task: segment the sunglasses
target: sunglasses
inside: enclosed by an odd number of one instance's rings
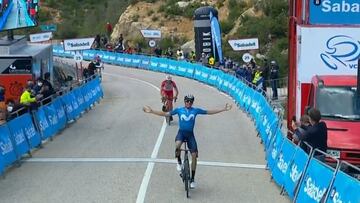
[[[185,103],[191,103],[192,105],[193,101],[191,100],[184,100]]]

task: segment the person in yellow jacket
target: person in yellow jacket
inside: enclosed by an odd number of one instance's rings
[[[208,62],[210,66],[214,66],[215,64],[215,58],[212,56],[210,56]]]
[[[25,89],[20,98],[20,104],[24,106],[29,107],[31,108],[36,106],[36,101],[42,97],[42,95],[38,95],[34,96],[31,91],[32,91],[32,87],[34,86],[33,81],[31,81],[29,80]]]

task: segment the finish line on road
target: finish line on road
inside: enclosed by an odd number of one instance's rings
[[[172,159],[167,159],[147,158],[31,158],[27,160],[24,160],[24,162],[37,163],[155,163],[172,164],[176,164],[176,161]],[[206,166],[223,167],[239,168],[252,169],[265,169],[266,167],[265,165],[257,164],[248,164],[232,163],[216,162],[202,161],[198,161],[198,165]]]

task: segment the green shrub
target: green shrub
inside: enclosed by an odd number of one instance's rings
[[[228,34],[234,26],[234,22],[232,21],[227,20],[225,21],[220,21],[220,26],[222,31],[223,32],[221,33]]]
[[[132,16],[132,21],[134,22],[138,22],[140,16],[137,14],[136,14]]]

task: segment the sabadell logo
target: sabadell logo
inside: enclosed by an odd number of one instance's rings
[[[340,1],[342,2],[331,0],[324,0],[321,4],[321,9],[323,12],[344,13],[360,13],[360,3],[349,3],[345,0]]]
[[[86,46],[90,46],[90,43],[89,42],[85,42],[77,43],[79,42],[72,43],[71,42],[67,43],[68,46],[75,47]]]

